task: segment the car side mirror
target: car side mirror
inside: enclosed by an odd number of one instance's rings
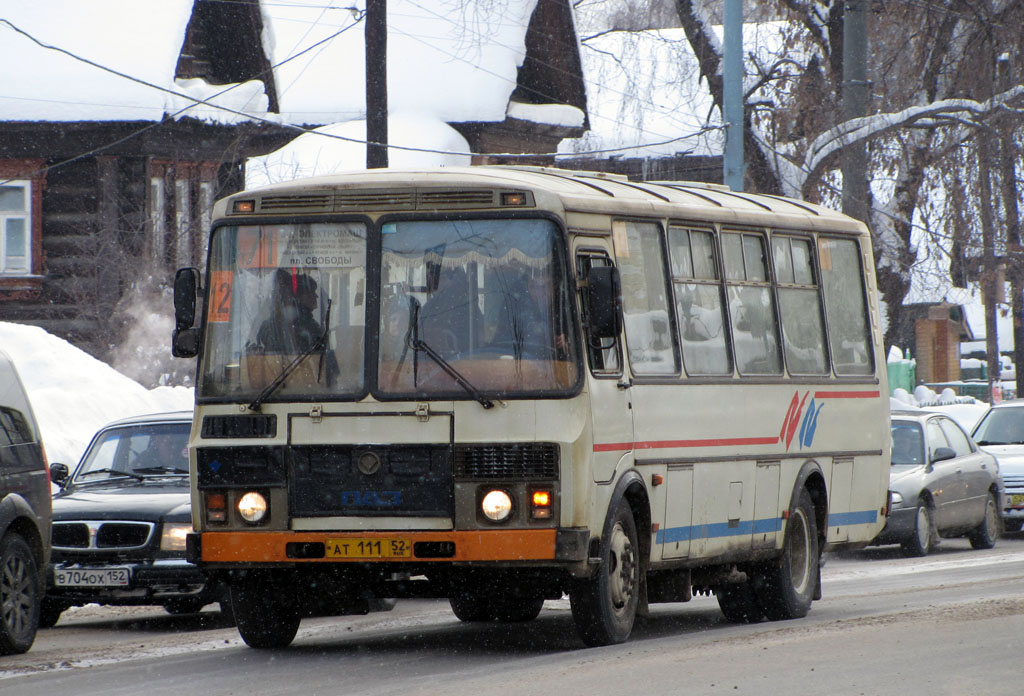
[[[597,339],[617,338],[621,330],[621,286],[617,268],[610,266],[594,266],[589,269],[587,276],[588,326],[592,338]]]
[[[935,463],[955,458],[957,455],[953,449],[948,447],[938,447],[933,452],[931,459],[931,463]]]
[[[69,468],[66,464],[60,463],[54,463],[50,465],[50,473],[51,481],[62,487],[68,482],[69,474]]]

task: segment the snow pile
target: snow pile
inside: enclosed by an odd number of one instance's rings
[[[65,341],[37,327],[0,322],[0,348],[11,357],[29,396],[49,461],[72,465],[77,462],[94,433],[109,421],[129,416],[166,411],[192,409],[194,400],[193,389],[181,387],[159,387],[151,391]]]
[[[970,432],[990,406],[970,396],[957,396],[954,390],[948,387],[938,393],[924,385],[919,385],[912,394],[901,388],[895,389],[890,398],[890,408],[894,410],[910,410],[925,409],[931,411],[941,411],[955,420],[966,430]]]

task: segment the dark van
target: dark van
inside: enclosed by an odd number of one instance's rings
[[[39,622],[41,604],[45,588],[45,573],[50,556],[51,506],[50,477],[37,426],[28,398],[10,357],[0,350],[0,655],[26,652],[33,644]]]

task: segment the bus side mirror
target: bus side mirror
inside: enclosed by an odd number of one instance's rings
[[[589,330],[593,339],[617,338],[621,330],[621,287],[617,268],[610,266],[593,266],[588,270],[587,281]]]
[[[179,269],[176,274],[174,284],[173,295],[176,329],[181,330],[192,328],[195,322],[196,305],[199,283],[199,270],[193,267]]]
[[[194,326],[196,314],[196,305],[199,288],[199,270],[193,267],[179,269],[175,277],[173,295],[175,314],[175,328],[172,335],[172,353],[173,357],[189,358],[198,355],[200,332]]]

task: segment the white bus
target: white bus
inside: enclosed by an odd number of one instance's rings
[[[303,616],[368,610],[376,599],[443,597],[462,621],[530,621],[546,601],[568,595],[578,633],[588,646],[623,642],[650,602],[687,601],[693,592],[714,593],[726,617],[737,622],[802,617],[820,595],[819,559],[824,549],[867,545],[885,523],[889,461],[888,401],[870,240],[863,224],[820,206],[699,183],[630,182],[623,177],[546,168],[482,167],[420,171],[378,170],[284,183],[231,195],[215,207],[204,287],[197,269],[182,269],[176,277],[174,354],[198,357],[195,419],[190,443],[194,532],[189,539],[189,558],[230,585],[239,632],[247,644],[258,648],[290,645]]]

